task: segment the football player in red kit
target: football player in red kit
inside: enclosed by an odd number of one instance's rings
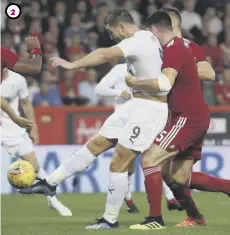
[[[3,70],[5,67],[16,72],[21,73],[32,73],[30,74],[39,73],[41,70],[42,62],[42,58],[41,56],[42,54],[39,41],[36,37],[27,37],[26,40],[27,51],[29,52],[31,58],[21,57],[17,55],[9,49],[1,46],[1,76],[2,78]],[[29,128],[33,126],[34,124],[33,122],[22,117],[17,116],[8,103],[3,97],[0,97],[1,109],[9,115],[9,116],[14,122],[20,126],[25,128]]]
[[[195,189],[203,191],[214,192],[221,192],[230,196],[230,180],[216,178],[210,175],[200,172],[192,172],[189,182],[189,186],[191,189]],[[209,81],[214,81],[215,77],[215,73],[211,66],[207,61],[204,53],[200,46],[199,46],[194,42],[184,38],[184,42],[190,46],[192,50],[193,55],[196,59],[196,63],[200,80]],[[174,33],[177,37],[182,38],[181,29],[181,23],[182,19],[178,10],[174,8],[163,8],[162,10],[166,11],[169,15],[172,21],[172,25]],[[201,160],[201,155],[203,140],[201,139],[197,144],[192,146],[188,149],[180,153],[178,157],[188,158],[197,160]],[[169,171],[169,164],[165,164],[162,168],[163,174],[166,172],[165,177],[169,178],[167,175]],[[184,226],[189,225],[190,221],[186,221],[189,223],[183,223]],[[176,176],[179,177],[181,176]]]
[[[206,133],[209,126],[209,109],[203,98],[196,63],[191,48],[181,38],[175,37],[172,27],[172,23],[171,19],[167,13],[163,11],[157,11],[148,19],[148,25],[153,33],[156,35],[163,47],[163,56],[162,73],[157,79],[143,80],[138,81],[134,78],[130,76],[126,78],[127,85],[133,88],[160,91],[167,91],[171,90],[168,99],[168,103],[171,110],[172,116],[169,124],[156,139],[150,148],[143,153],[142,160],[142,165],[145,177],[145,183],[146,191],[150,207],[150,214],[143,223],[131,226],[130,229],[159,229],[164,228],[164,222],[162,216],[161,205],[162,183],[161,168],[163,164],[177,156],[174,161],[171,162],[168,183],[177,199],[180,199],[181,204],[188,214],[189,218],[193,218],[201,224],[205,224],[203,217],[196,207],[190,195],[187,194],[187,181],[191,173],[195,159],[180,158],[178,154],[199,143]],[[178,174],[181,177],[174,177]]]

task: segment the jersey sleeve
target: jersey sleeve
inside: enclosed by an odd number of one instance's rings
[[[179,47],[177,46],[172,45],[167,47],[163,50],[163,58],[162,71],[165,68],[172,68],[178,71],[179,72],[183,64],[183,56]]]
[[[196,61],[196,63],[203,61],[207,61],[206,58],[206,57],[201,47],[194,42],[191,42],[190,47],[192,48],[193,56],[195,57]]]
[[[27,84],[26,80],[23,76],[19,75],[21,79],[20,86],[19,95],[19,99],[24,99],[28,97],[29,95],[28,87]]]
[[[5,67],[9,68],[7,69],[12,69],[15,65],[19,58],[19,56],[14,53],[14,52],[7,48],[1,47],[1,55],[2,61]]]
[[[120,96],[120,95],[123,90],[115,89],[112,88],[120,77],[124,77],[124,80],[127,73],[127,70],[124,70],[122,66],[121,68],[120,65],[117,65],[109,71],[109,73],[102,78],[102,79],[98,84],[95,89],[95,91],[98,95],[105,96]]]
[[[123,51],[124,55],[125,58],[130,56],[134,56],[135,55],[136,47],[136,39],[133,37],[129,38],[122,40],[119,44],[115,45],[117,46]]]

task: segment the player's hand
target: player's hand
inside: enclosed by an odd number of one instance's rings
[[[127,85],[127,86],[132,88],[134,84],[135,84],[137,80],[136,77],[132,76],[134,75],[129,74],[125,77],[125,81]]]
[[[15,117],[13,121],[18,125],[23,128],[27,128],[25,129],[32,128],[34,126],[34,122],[25,118],[18,116],[16,117]]]
[[[30,132],[29,130],[29,135],[32,140],[34,144],[38,144],[39,142],[39,137],[38,130],[36,126],[32,127],[34,128],[31,128]]]
[[[39,41],[37,37],[28,37],[25,39],[26,43],[26,49],[28,53],[31,53],[31,51],[36,48],[42,49],[41,48]]]
[[[74,68],[73,65],[74,64],[63,59],[56,57],[54,57],[50,59],[52,62],[52,66],[56,68],[57,67],[59,66],[68,70],[70,70]]]
[[[120,95],[121,98],[128,99],[131,97],[130,93],[126,90],[124,90]]]

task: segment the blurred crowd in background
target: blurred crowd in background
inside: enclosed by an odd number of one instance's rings
[[[216,81],[213,83],[204,83],[204,96],[207,103],[211,105],[230,105],[230,0],[224,0],[111,0],[14,0],[13,2],[20,4],[22,7],[22,15],[18,19],[10,20],[5,17],[4,10],[9,1],[2,0],[1,25],[1,44],[26,57],[25,46],[23,40],[28,35],[37,36],[42,46],[44,57],[44,62],[42,72],[40,75],[34,77],[25,75],[29,86],[30,98],[34,106],[90,105],[111,105],[111,100],[98,97],[93,90],[100,80],[117,62],[103,65],[93,68],[74,71],[64,71],[60,69],[54,69],[51,65],[49,59],[56,56],[72,61],[79,59],[99,47],[106,47],[116,44],[110,38],[104,27],[104,20],[108,13],[116,7],[126,8],[132,15],[137,25],[143,28],[146,18],[157,10],[163,7],[174,6],[180,10],[182,18],[182,23],[183,35],[187,38],[191,39],[201,45],[208,60],[212,65],[216,72]]]

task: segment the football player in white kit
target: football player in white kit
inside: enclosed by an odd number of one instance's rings
[[[101,219],[97,220],[96,224],[87,227],[87,229],[101,229],[119,228],[118,219],[119,212],[124,200],[128,187],[128,168],[130,163],[141,153],[148,149],[157,135],[162,131],[166,124],[168,118],[167,91],[156,92],[139,90],[133,90],[132,93],[133,98],[126,102],[107,119],[97,135],[91,138],[82,148],[77,151],[44,180],[30,187],[20,190],[23,193],[27,194],[38,193],[52,196],[56,194],[56,186],[71,176],[88,168],[101,153],[116,146],[110,168],[110,174],[105,213]],[[101,64],[120,59],[125,58],[127,62],[129,72],[135,75],[138,80],[162,76],[161,71],[162,60],[161,56],[162,49],[160,44],[156,37],[149,31],[140,30],[135,24],[131,15],[126,9],[116,9],[109,14],[105,23],[106,28],[112,38],[122,41],[115,46],[108,48],[99,48],[81,59],[73,62],[69,62],[59,58],[54,58],[52,63],[54,67],[60,66],[69,70],[95,66]]]
[[[114,105],[115,109],[119,108],[123,104],[131,98],[131,94],[125,82],[125,76],[127,73],[127,65],[128,64],[124,63],[122,64],[118,64],[111,69],[107,75],[105,75],[97,85],[95,89],[95,93],[100,96],[105,97],[114,97]],[[139,209],[137,207],[132,198],[131,187],[132,175],[134,171],[135,166],[134,165],[134,160],[130,165],[128,171],[128,189],[125,198],[125,202],[127,206],[127,209],[129,213],[139,213]]]
[[[125,63],[115,65],[103,78],[102,78],[98,84],[95,89],[95,93],[100,96],[105,97],[114,97],[114,105],[115,109],[119,108],[123,104],[128,101],[131,97],[130,89],[125,82],[125,77],[127,74],[127,64]],[[135,167],[134,162],[132,162],[129,167],[128,172],[128,189],[127,193],[125,197],[125,201],[129,212],[131,213],[135,213],[137,207],[132,199],[131,186],[132,174],[134,173]],[[163,180],[163,191],[167,201],[167,206],[169,210],[183,210],[183,209],[179,202],[175,198],[172,192],[165,182]]]
[[[45,171],[39,165],[34,151],[34,147],[31,138],[37,143],[38,139],[37,127],[35,126],[27,133],[26,129],[20,127],[12,121],[9,117],[5,112],[1,111],[1,120],[2,124],[1,131],[1,144],[6,150],[13,159],[18,157],[31,163],[34,167],[36,172],[36,176],[38,180],[44,179],[47,175]],[[27,83],[24,77],[4,67],[1,88],[1,95],[8,101],[15,113],[19,114],[19,101],[21,105],[24,113],[27,118],[35,123],[34,113],[32,105],[29,100],[28,96],[29,96],[28,90]],[[51,208],[56,210],[60,215],[65,216],[72,216],[72,212],[66,207],[55,197],[47,196],[48,203]]]

